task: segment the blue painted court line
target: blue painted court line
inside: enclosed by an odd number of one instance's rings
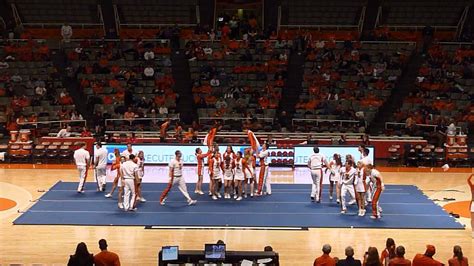
[[[213,201],[208,195],[191,195],[198,200],[197,206],[187,206],[185,199],[176,188],[172,191],[164,207],[158,204],[159,197],[166,185],[162,183],[143,183],[144,197],[149,201],[139,204],[138,212],[124,212],[117,208],[116,193],[113,200],[105,198],[103,192],[97,192],[95,183],[86,183],[86,193],[80,194],[76,193],[77,183],[71,182],[59,182],[52,187],[27,211],[14,221],[14,224],[75,225],[114,225],[137,226],[177,226],[204,227],[208,226],[223,227],[288,227],[385,228],[442,229],[464,229],[463,225],[458,222],[419,190],[416,186],[386,185],[386,191],[382,195],[380,204],[383,209],[383,216],[381,220],[370,220],[371,206],[367,207],[366,217],[357,217],[357,206],[349,206],[348,214],[340,214],[340,207],[334,202],[328,201],[328,186],[325,185],[321,205],[309,201],[310,185],[302,184],[272,184],[273,195],[254,198],[248,198],[238,202],[234,200],[222,200]],[[195,184],[188,184],[189,192]]]

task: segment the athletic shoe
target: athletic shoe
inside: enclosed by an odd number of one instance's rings
[[[220,193],[217,193],[217,197],[219,198],[223,198],[222,197]]]
[[[204,192],[200,191],[198,191],[197,194],[202,195],[204,195]]]
[[[356,202],[356,200],[352,200],[347,204],[352,205],[354,205]]]
[[[244,198],[247,198],[249,196],[246,194],[244,194]]]
[[[338,198],[336,202],[338,204],[340,204],[340,200]]]
[[[194,192],[195,194],[199,194],[197,193],[200,191],[196,190]]]
[[[360,209],[358,212],[358,216],[362,216],[362,213]]]
[[[238,197],[237,196],[236,201],[241,201],[242,199],[242,197]]]
[[[250,197],[253,198],[254,196],[253,192],[252,194],[251,192]]]
[[[118,208],[120,209],[124,209],[123,203],[118,203]]]
[[[330,201],[334,200],[333,199],[333,196],[329,196]]]
[[[380,219],[380,216],[376,216],[372,215],[369,217],[372,219]]]
[[[315,197],[311,197],[311,202],[315,202]]]
[[[188,201],[188,205],[190,206],[191,205],[195,205],[197,202],[197,200],[191,200],[193,199],[189,200]]]
[[[84,193],[86,191],[82,190],[78,190],[77,193]]]
[[[365,216],[366,212],[366,209],[363,209],[362,212],[362,216]]]
[[[105,195],[106,198],[110,198],[113,196],[111,195],[113,194],[109,193]]]
[[[342,211],[339,213],[344,214],[346,213],[346,210],[340,210]]]
[[[145,201],[146,203],[146,199],[142,197],[139,198],[140,202],[144,203]]]
[[[104,192],[106,191],[106,184],[103,184],[102,187],[101,191]]]
[[[212,196],[213,195],[211,191],[209,191],[208,195],[209,193],[209,196]]]
[[[217,200],[218,199],[215,194],[214,196],[213,194],[212,198],[213,200]]]
[[[165,205],[166,198],[164,198],[164,199],[160,201],[160,205]]]
[[[238,198],[238,195],[234,195],[233,198],[236,199]]]
[[[134,212],[138,210],[137,208],[132,208],[127,211],[131,211]]]

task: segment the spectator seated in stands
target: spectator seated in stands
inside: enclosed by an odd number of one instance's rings
[[[402,246],[398,246],[396,249],[396,257],[390,260],[388,265],[391,266],[411,266],[411,261],[407,259],[404,257],[405,253],[405,248]]]
[[[449,259],[448,263],[449,265],[450,266],[467,266],[468,264],[468,258],[463,256],[462,248],[460,246],[456,245],[453,248],[453,258]]]
[[[105,239],[101,239],[100,241],[99,239],[99,247],[101,251],[102,252],[100,252],[94,256],[94,262],[96,266],[120,266],[120,261],[119,256],[115,253],[107,250],[108,245]]]
[[[339,266],[360,266],[362,265],[360,260],[354,259],[354,249],[350,246],[348,247],[346,247],[345,252],[346,258],[344,259],[339,260],[336,265]]]
[[[323,253],[324,254],[317,258],[316,258],[313,264],[315,266],[335,266],[336,264],[336,263],[335,259],[330,257],[331,250],[331,246],[329,244],[325,244],[322,249]]]
[[[444,264],[432,258],[435,255],[436,251],[435,247],[432,245],[427,245],[427,246],[426,250],[424,254],[418,254],[414,257],[412,265],[415,266],[441,266]]]
[[[78,244],[74,255],[71,255],[68,262],[68,266],[90,266],[94,265],[94,258],[93,254],[89,253],[87,247],[87,245],[83,242],[82,242]]]
[[[59,138],[65,138],[70,137],[71,133],[71,126],[66,126],[66,127],[62,129],[57,133],[56,137]]]

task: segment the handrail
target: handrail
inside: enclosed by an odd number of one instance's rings
[[[108,122],[118,121],[122,121],[130,123],[130,122],[139,121],[164,121],[168,119],[180,121],[179,114],[174,114],[176,115],[168,115],[168,117],[147,118],[139,118],[127,119],[121,118],[109,119],[105,119],[105,126],[107,126]]]
[[[59,120],[43,121],[31,122],[27,122],[17,123],[20,125],[34,125],[37,129],[38,124],[52,124],[59,123],[60,125],[60,127],[62,127],[64,123],[75,123],[77,122],[84,123],[84,126],[87,126],[87,120],[81,119],[83,120]]]
[[[366,10],[366,6],[363,6],[361,13],[361,16],[359,20],[358,27],[359,34],[363,33],[362,32],[365,19]]]
[[[293,119],[292,120],[292,124],[293,126],[295,122],[300,122],[298,121],[305,122],[303,121],[312,122],[316,122],[316,126],[317,125],[321,122],[337,122],[342,126],[343,123],[351,123],[355,124],[360,122],[356,120],[347,120],[329,119],[313,119],[299,118],[295,118]]]
[[[405,123],[393,122],[386,122],[385,125],[385,129],[388,129],[389,125],[395,125],[406,127],[406,125]],[[426,124],[415,124],[416,126],[423,127],[429,127],[433,128],[433,131],[436,131],[438,127],[438,125]],[[456,130],[459,132],[462,132],[462,127],[458,126],[456,126]]]
[[[299,28],[297,29],[306,28],[317,28],[317,30],[320,30],[322,28],[336,28],[336,30],[342,29],[345,28],[349,29],[353,29],[358,27],[358,25],[326,25],[322,24],[318,25],[312,25],[314,24],[306,25],[301,24],[299,25],[293,25],[289,24],[291,25],[280,25],[280,27],[291,28]]]
[[[274,118],[262,118],[254,117],[256,118],[238,117],[199,117],[199,122],[202,120],[250,120],[248,119],[252,120],[253,119],[267,121],[271,121],[272,124],[274,120]]]
[[[105,25],[103,17],[101,5],[99,4],[97,5],[98,13],[99,20],[102,24],[103,32],[104,36],[108,35],[106,34]]]
[[[44,29],[46,25],[46,27],[51,26],[60,26],[64,25],[64,23],[52,22],[45,22],[43,23],[22,23],[22,25],[27,26],[38,26]],[[83,29],[87,27],[96,26],[103,26],[103,24],[97,23],[69,23],[70,26],[80,26],[82,30]]]
[[[426,25],[390,25],[386,24],[388,25],[383,25],[393,29],[394,28],[396,32],[399,29],[414,29],[417,31],[426,27]],[[432,26],[432,28],[436,31],[440,29],[454,29],[457,27],[455,26]]]
[[[13,3],[11,3],[11,7],[13,15],[15,20],[15,24],[17,25],[21,25],[22,24],[21,17],[20,17],[17,9],[15,4]]]
[[[380,7],[379,5],[377,15],[374,27],[375,30],[377,28],[380,22],[383,10],[381,5]]]
[[[457,38],[459,38],[462,33],[467,15],[469,11],[469,7],[471,6],[466,6],[463,12],[457,25],[456,39]]]
[[[282,13],[282,9],[281,5],[278,6],[277,21],[277,34],[279,34],[281,25]]]
[[[137,41],[137,39],[73,39],[69,42],[71,43],[85,41],[97,41],[114,42],[122,42],[133,41]],[[153,41],[168,42],[169,44],[170,40],[168,39],[140,39],[140,40],[145,42],[149,41]],[[27,40],[26,38],[25,40]]]
[[[114,3],[113,8],[114,12],[115,24],[117,35],[118,36],[120,36],[120,29],[121,31],[120,24],[120,17],[118,11],[116,3],[115,5]]]
[[[196,26],[196,23],[180,23],[176,24],[172,23],[123,23],[119,25],[121,26],[130,27],[138,27],[139,29],[151,27],[173,26],[184,27],[192,27]]]

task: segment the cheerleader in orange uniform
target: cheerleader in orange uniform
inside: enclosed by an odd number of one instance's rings
[[[122,184],[121,180],[120,171],[121,159],[120,152],[118,149],[114,149],[115,160],[112,164],[111,171],[116,171],[116,175],[114,179],[112,188],[111,192],[105,195],[105,197],[110,198],[113,194],[117,186],[118,188],[118,203],[119,207],[122,206],[123,187]]]
[[[209,156],[209,152],[205,153],[204,154],[200,148],[196,148],[195,153],[196,158],[197,162],[197,173],[198,179],[196,183],[196,187],[194,192],[197,194],[203,195],[202,186],[204,170],[204,159]]]

